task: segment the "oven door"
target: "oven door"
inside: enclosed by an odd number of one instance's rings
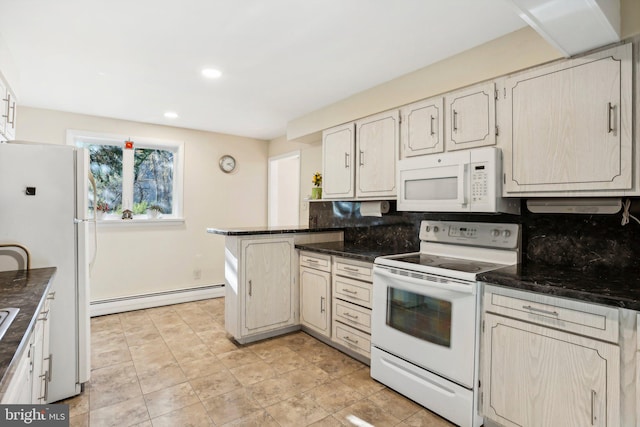
[[[468,388],[473,388],[475,366],[475,348],[477,328],[477,283],[413,272],[375,265],[373,276],[372,346],[390,353]]]
[[[398,162],[398,184],[399,192],[397,205],[399,211],[431,211],[464,212],[470,211],[469,198],[469,171],[470,155],[468,151],[457,152],[403,159]]]

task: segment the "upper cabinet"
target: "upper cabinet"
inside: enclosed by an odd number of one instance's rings
[[[627,195],[638,191],[633,182],[632,115],[632,45],[627,44],[555,65],[520,74],[506,79],[504,93],[506,109],[501,127],[504,131],[503,151],[505,180],[503,189],[505,196]]]
[[[383,198],[396,198],[396,162],[398,158],[399,110],[393,110],[368,117],[349,124],[334,127],[323,132],[323,199],[347,199],[356,197],[360,199]]]
[[[354,183],[355,177],[354,157],[355,149],[355,126],[352,122],[348,124],[339,126],[323,131],[323,198],[330,199],[352,198],[355,193],[355,187]]]
[[[403,107],[400,109],[401,119],[401,131],[400,135],[401,149],[401,158],[444,152],[444,143],[443,126],[444,116],[443,112],[444,106],[444,97],[437,97],[417,102]]]
[[[6,83],[0,78],[0,140],[11,140],[15,139],[16,111],[16,100],[14,94]]]
[[[358,162],[356,177],[356,198],[395,198],[397,194],[396,189],[396,162],[398,158],[399,110],[393,110],[378,114],[356,121],[356,139]]]
[[[445,97],[445,127],[446,149],[448,151],[495,145],[497,132],[496,123],[496,96],[495,83],[491,82],[470,87],[453,93]]]

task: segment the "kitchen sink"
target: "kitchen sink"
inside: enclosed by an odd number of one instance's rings
[[[2,308],[0,311],[0,338],[1,340],[16,316],[19,310],[18,308]]]

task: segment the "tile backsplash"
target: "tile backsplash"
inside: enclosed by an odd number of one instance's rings
[[[345,227],[345,239],[356,243],[373,244],[396,247],[400,250],[417,251],[419,246],[418,232],[420,223],[423,219],[464,221],[521,223],[523,233],[523,260],[560,267],[564,266],[588,270],[600,267],[633,268],[640,268],[640,224],[632,220],[625,226],[621,225],[622,213],[609,215],[573,214],[536,214],[529,212],[523,202],[521,215],[500,214],[492,215],[477,214],[398,212],[392,200],[390,212],[380,217],[364,217],[360,215],[359,207],[360,203],[355,201],[320,201],[310,203],[309,213],[311,226],[334,226]],[[640,199],[632,199],[632,213],[639,218]]]

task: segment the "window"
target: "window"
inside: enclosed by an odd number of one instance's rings
[[[154,209],[160,211],[160,218],[181,218],[182,192],[182,168],[183,144],[179,142],[163,141],[112,135],[106,135],[77,131],[68,131],[68,142],[76,146],[86,148],[89,156],[89,167],[95,179],[97,190],[97,200],[90,191],[88,198],[88,206],[91,211],[95,203],[105,220],[116,220],[122,218],[123,211],[128,210],[132,211],[134,219],[147,219],[147,210]]]

